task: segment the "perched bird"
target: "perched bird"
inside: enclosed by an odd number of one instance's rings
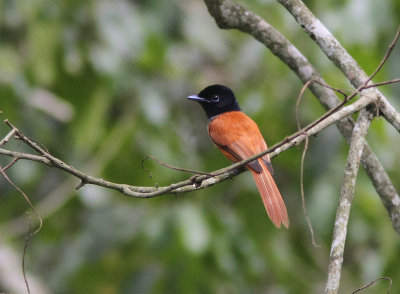
[[[202,90],[198,95],[191,95],[186,98],[198,102],[203,108],[208,118],[208,132],[212,141],[216,146],[227,158],[233,162],[237,162],[251,157],[266,150],[267,146],[257,125],[252,119],[242,112],[231,89],[222,85],[211,85]],[[275,226],[279,228],[282,224],[288,229],[289,221],[285,204],[272,176],[273,170],[268,154],[264,156],[250,163],[246,166],[250,171],[255,181],[269,217]]]

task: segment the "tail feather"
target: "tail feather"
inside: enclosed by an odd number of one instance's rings
[[[262,161],[259,161],[263,170],[260,174],[250,169],[257,186],[268,215],[271,220],[278,229],[283,224],[287,229],[289,225],[289,221],[285,204],[279,191],[270,173],[267,168]]]

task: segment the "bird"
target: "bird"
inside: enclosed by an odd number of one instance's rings
[[[196,95],[191,95],[186,98],[198,102],[204,110],[208,118],[208,133],[213,143],[222,153],[226,157],[233,162],[239,162],[267,150],[267,145],[256,123],[242,111],[232,90],[224,85],[214,84],[205,88]],[[267,154],[247,164],[246,167],[251,173],[261,196],[262,200],[268,215],[273,224],[279,229],[282,225],[287,228],[289,227],[289,220],[285,204],[273,178],[273,170],[269,155]]]

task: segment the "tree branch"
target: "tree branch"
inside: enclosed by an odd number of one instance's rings
[[[301,0],[276,0],[280,3],[292,14],[295,19],[309,36],[312,40],[316,42],[329,59],[341,70],[356,89],[368,82],[375,75],[377,71],[369,77],[362,69],[349,53],[320,21],[306,6]],[[383,114],[386,120],[390,123],[400,132],[400,115],[389,102],[383,94],[376,88],[365,89],[364,93],[368,95],[373,95],[380,98],[379,107]],[[390,54],[400,35],[400,26],[395,38],[389,47],[388,54]],[[387,58],[384,58],[382,63],[378,67],[378,71]]]
[[[270,49],[272,53],[282,60],[300,79],[304,84],[311,80],[316,80],[318,83],[311,83],[310,89],[314,95],[327,110],[335,107],[341,102],[333,91],[317,84],[327,84],[324,80],[309,62],[294,45],[289,42],[283,35],[258,15],[240,5],[227,0],[204,0],[210,13],[216,21],[219,27],[223,29],[237,29],[252,36]],[[400,234],[400,197],[397,193],[395,188],[388,175],[366,141],[362,158],[362,163],[369,177],[386,208],[392,221],[393,228]],[[349,143],[354,126],[354,121],[350,116],[337,121],[336,124],[340,132]],[[365,85],[367,89],[371,85]]]
[[[347,228],[352,200],[354,196],[355,185],[360,163],[362,153],[363,153],[365,137],[368,131],[373,115],[366,108],[360,111],[352,136],[343,183],[342,185],[340,199],[336,217],[331,248],[327,282],[326,284],[325,293],[330,294],[334,294],[338,292],[345,245],[345,241],[347,232]]]
[[[14,158],[36,161],[64,171],[78,178],[84,183],[79,185],[92,184],[116,190],[127,196],[139,198],[150,198],[159,196],[165,194],[179,194],[205,188],[235,176],[243,171],[241,167],[268,153],[273,157],[303,141],[306,137],[316,134],[333,123],[356,112],[374,102],[373,98],[368,96],[362,96],[359,100],[333,113],[329,116],[323,119],[319,119],[297,132],[271,147],[268,150],[242,161],[225,168],[212,172],[208,175],[203,175],[163,187],[149,187],[135,186],[124,184],[119,184],[90,176],[83,172],[78,170],[59,159],[53,156],[27,137],[19,130],[6,120],[5,123],[15,130],[16,137],[40,154],[40,156],[18,152],[12,152],[6,149],[0,148],[0,154],[6,155]]]

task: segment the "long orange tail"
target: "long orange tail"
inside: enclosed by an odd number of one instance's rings
[[[262,161],[263,160],[258,160],[263,169],[264,172],[258,173],[250,169],[259,191],[268,215],[271,220],[277,228],[280,228],[282,223],[287,229],[289,226],[289,221],[285,204],[272,176]]]

